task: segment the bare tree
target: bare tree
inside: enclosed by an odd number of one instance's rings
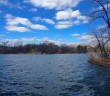
[[[92,0],[94,4],[96,4],[98,7],[92,10],[90,14],[90,16],[93,22],[94,21],[95,21],[99,19],[100,21],[101,19],[101,24],[103,21],[103,25],[101,25],[98,27],[96,32],[94,32],[94,35],[96,39],[96,43],[97,45],[94,50],[94,52],[99,53],[99,57],[100,56],[107,59],[109,58],[109,53],[110,55],[109,49],[110,45],[109,47],[110,43],[110,0]]]

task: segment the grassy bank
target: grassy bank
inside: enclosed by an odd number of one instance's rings
[[[108,59],[104,58],[93,56],[92,55],[88,62],[91,63],[102,65],[110,65],[110,59]]]

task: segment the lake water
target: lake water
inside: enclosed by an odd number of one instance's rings
[[[25,54],[27,55],[0,55],[0,96],[110,96],[110,68],[108,67],[104,67],[93,64],[91,64],[87,62],[89,55],[87,54],[68,54],[62,55],[64,54],[48,55],[29,55]]]

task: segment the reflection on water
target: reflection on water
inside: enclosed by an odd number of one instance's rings
[[[88,55],[86,54],[77,54],[69,55],[71,54],[67,54],[63,55],[0,55],[0,96],[110,96],[110,68],[108,67],[104,67],[92,64],[87,63]]]

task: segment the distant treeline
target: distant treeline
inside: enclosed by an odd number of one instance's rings
[[[75,47],[68,45],[65,44],[59,45],[49,42],[48,43],[44,42],[39,44],[26,44],[24,45],[21,43],[20,42],[13,45],[9,44],[9,42],[2,42],[0,45],[0,53],[3,54],[15,54],[24,53],[24,54],[28,53],[43,54],[54,54],[59,53],[57,54],[72,53],[87,53],[87,46],[77,45],[79,46]]]

